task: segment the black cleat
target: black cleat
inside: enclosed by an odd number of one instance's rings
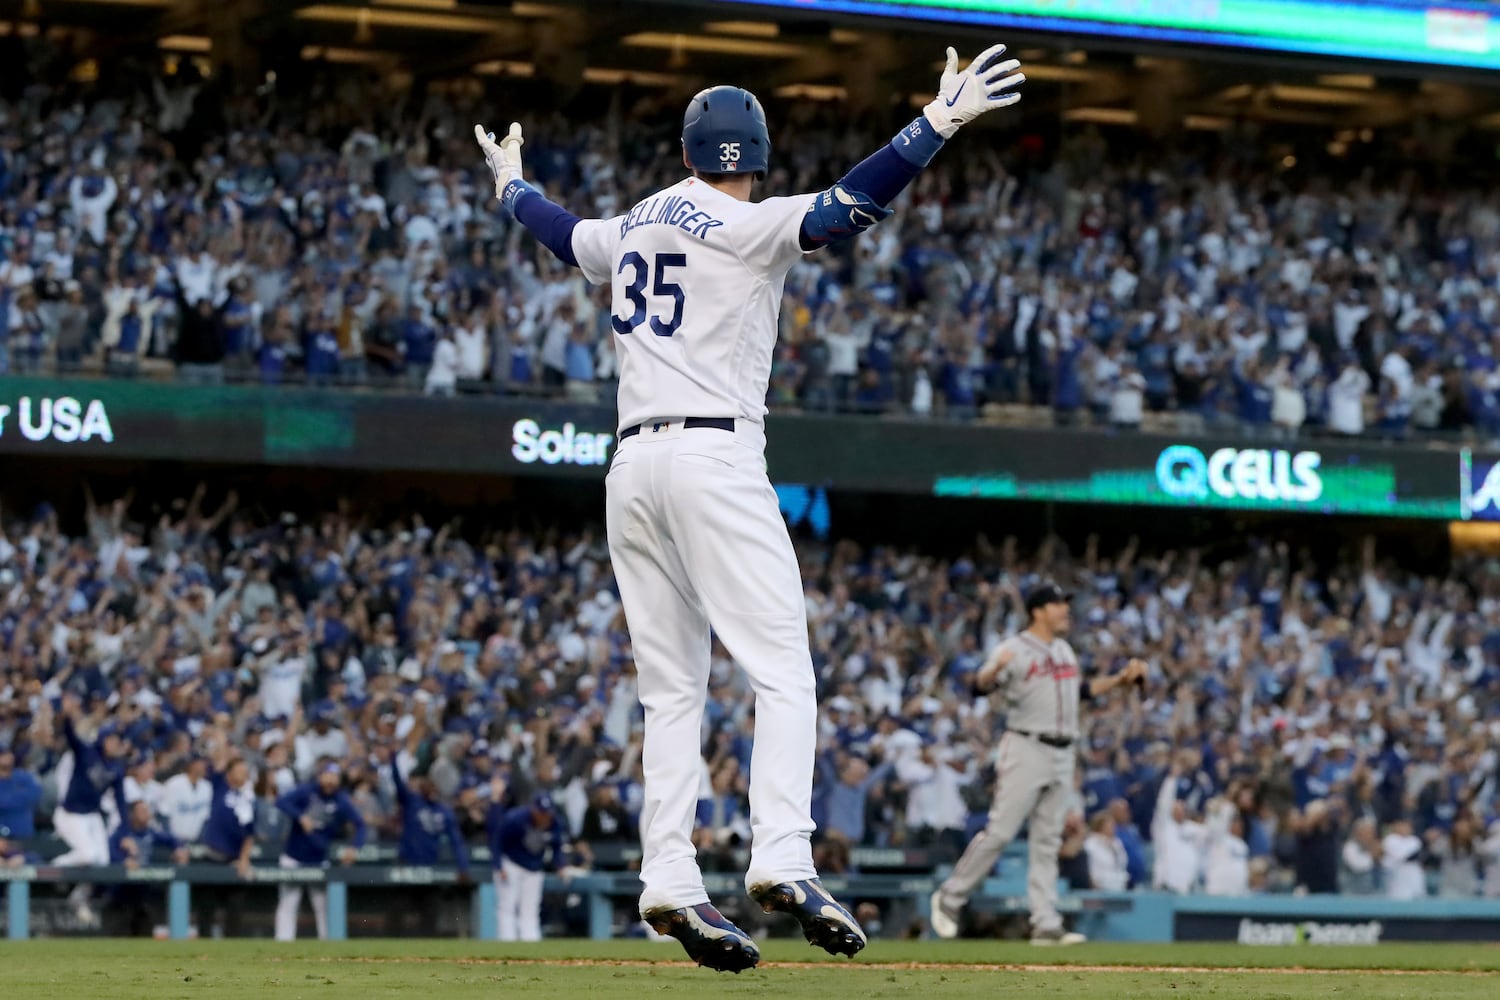
[[[826,891],[817,878],[773,884],[768,883],[751,887],[749,896],[767,912],[783,912],[793,916],[800,922],[806,941],[834,955],[853,956],[864,948],[867,942],[866,936],[853,916]]]
[[[761,958],[758,949],[747,934],[727,919],[710,902],[689,907],[655,909],[641,916],[658,933],[675,938],[683,945],[689,957],[701,966],[717,971],[739,972],[755,967]]]

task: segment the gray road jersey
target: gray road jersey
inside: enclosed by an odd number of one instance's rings
[[[1030,632],[1022,632],[1005,640],[1001,646],[1012,651],[1011,663],[999,674],[997,686],[1005,695],[1008,706],[1006,725],[1009,729],[1077,739],[1081,677],[1076,655],[1065,640],[1057,638],[1047,645]]]

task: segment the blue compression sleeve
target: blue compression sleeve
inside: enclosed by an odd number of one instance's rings
[[[578,262],[571,246],[571,234],[581,219],[552,202],[525,181],[513,180],[507,184],[502,196],[502,202],[520,223],[557,257],[571,266],[577,266]]]
[[[882,208],[888,206],[928,164],[944,144],[944,140],[923,115],[919,115],[887,144],[852,168],[838,183],[849,191],[861,193]],[[809,221],[804,221],[799,242],[804,250],[811,250],[828,242],[810,229]]]
[[[839,183],[849,189],[863,193],[884,208],[920,173],[942,147],[944,141],[923,115],[919,116],[889,143],[852,168]]]

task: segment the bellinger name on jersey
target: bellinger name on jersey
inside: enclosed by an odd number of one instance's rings
[[[715,219],[697,207],[692,201],[679,196],[661,195],[639,203],[626,214],[621,221],[621,237],[632,230],[641,226],[657,224],[675,226],[702,240],[706,240],[708,231],[723,225],[722,221]]]

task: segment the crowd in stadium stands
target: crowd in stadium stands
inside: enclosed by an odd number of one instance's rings
[[[898,202],[896,215],[844,253],[812,255],[789,275],[769,405],[967,417],[994,403],[1050,406],[1057,419],[1136,427],[1154,411],[1289,436],[1304,427],[1344,435],[1448,431],[1500,436],[1500,355],[1495,346],[1500,212],[1489,189],[1451,185],[1434,193],[1401,172],[1344,183],[1286,173],[1239,154],[1231,137],[1215,150],[1128,155],[1081,131],[1046,156],[1002,132],[964,135],[961,154],[941,156]],[[96,94],[36,86],[2,109],[7,132],[25,138],[0,152],[0,371],[173,368],[185,379],[402,385],[434,393],[550,391],[580,400],[610,400],[615,373],[606,296],[536,247],[499,209],[470,133],[474,119],[498,123],[507,110],[477,97],[408,98],[369,84],[337,83],[227,98],[178,78]],[[609,217],[682,174],[674,140],[681,100],[674,95],[593,121],[527,120],[527,170],[559,200],[584,216]],[[776,153],[766,192],[819,190],[902,123],[851,129],[816,104],[773,107]]]
[[[84,812],[103,810],[119,862],[157,824],[162,849],[200,844],[225,863],[248,864],[241,828],[252,829],[264,864],[283,851],[302,864],[328,859],[342,826],[401,843],[403,859],[431,864],[460,841],[498,843],[498,824],[555,811],[557,844],[535,846],[534,866],[587,867],[602,843],[632,843],[640,807],[640,718],[631,648],[601,537],[592,531],[500,532],[477,538],[417,518],[377,527],[349,510],[265,519],[240,511],[232,495],[211,512],[202,491],[138,523],[129,498],[89,504],[86,534],[67,538],[51,508],[5,512],[0,560],[0,856],[20,864],[43,846],[48,819],[75,849]],[[1141,692],[1117,692],[1089,714],[1062,858],[1071,885],[1216,893],[1338,891],[1398,897],[1500,895],[1500,564],[1460,558],[1444,579],[1403,573],[1368,545],[1354,560],[1322,566],[1282,543],[1245,539],[1211,558],[1199,551],[1112,551],[1049,537],[1036,549],[978,538],[966,556],[946,560],[881,546],[799,542],[821,705],[815,847],[823,872],[851,871],[852,846],[921,847],[950,862],[987,812],[1003,705],[973,696],[969,681],[989,646],[1021,623],[1018,593],[1045,574],[1075,591],[1073,640],[1086,673],[1109,669],[1129,653],[1147,657],[1153,674]],[[748,836],[746,778],[754,716],[748,684],[716,648],[708,688],[698,842],[707,859],[723,858]],[[321,826],[302,823],[311,796],[347,791],[349,816]]]

